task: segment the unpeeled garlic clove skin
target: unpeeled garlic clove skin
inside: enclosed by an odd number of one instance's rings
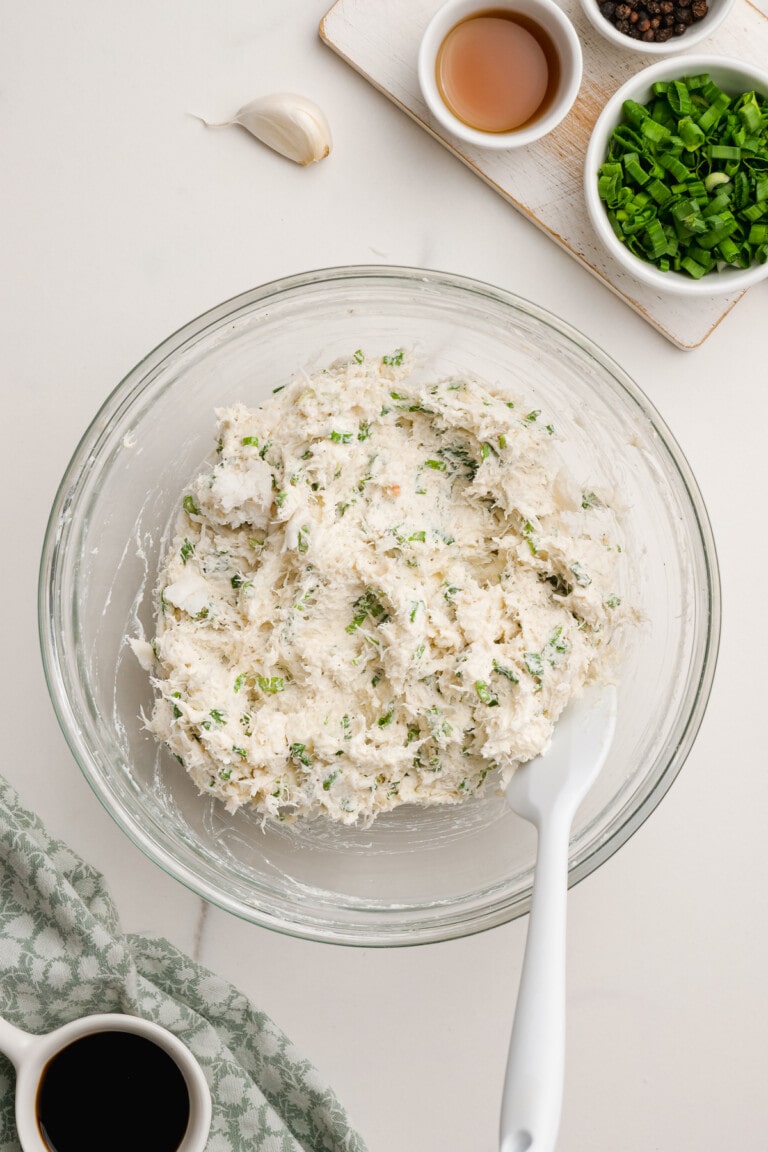
[[[298,164],[305,166],[318,161],[329,155],[332,145],[330,129],[324,113],[314,102],[302,96],[290,93],[277,93],[255,99],[242,107],[231,120],[213,126],[240,125],[269,147]]]

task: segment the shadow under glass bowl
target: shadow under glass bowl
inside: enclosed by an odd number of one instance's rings
[[[212,903],[248,921],[303,938],[350,945],[395,946],[448,940],[500,925],[529,910],[535,850],[534,832],[494,795],[449,808],[401,808],[362,830],[318,820],[290,826],[266,825],[251,811],[228,815],[219,801],[199,794],[184,770],[143,726],[152,705],[152,689],[129,644],[129,637],[153,635],[155,585],[186,483],[196,475],[214,444],[215,408],[241,402],[256,406],[302,371],[312,372],[361,347],[371,357],[406,347],[425,379],[464,371],[511,390],[548,416],[562,435],[564,462],[585,485],[612,485],[626,508],[624,530],[632,561],[623,593],[644,616],[626,645],[616,736],[608,762],[573,823],[569,882],[579,881],[612,855],[652,812],[680,770],[693,744],[709,698],[719,642],[720,596],[715,548],[703,500],[683,455],[660,416],[627,374],[584,336],[541,308],[491,286],[453,275],[419,269],[373,266],[318,270],[267,284],[214,308],[175,333],[137,365],[111,394],[80,441],[56,495],[43,547],[39,591],[39,622],[44,668],[53,705],[73,755],[103,805],[133,842],[166,872]]]

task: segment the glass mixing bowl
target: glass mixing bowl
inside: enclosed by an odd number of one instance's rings
[[[256,406],[301,371],[311,372],[361,347],[369,356],[407,347],[427,374],[469,372],[492,384],[509,387],[556,422],[568,465],[586,483],[612,484],[627,508],[624,526],[632,561],[627,589],[644,618],[630,635],[623,658],[617,731],[608,762],[573,823],[569,882],[581,880],[615,852],[652,812],[680,770],[698,732],[714,676],[719,634],[720,598],[715,549],[706,511],[689,466],[659,415],[626,373],[584,336],[541,308],[483,283],[431,271],[392,267],[351,267],[309,272],[254,289],[205,313],[158,346],[118,385],[88,428],[67,469],[53,506],[42,555],[39,600],[42,655],[51,698],[69,746],[92,788],[123,831],[158,865],[211,903],[262,926],[319,941],[371,946],[392,946],[448,940],[502,924],[529,909],[536,836],[495,794],[443,809],[400,808],[365,828],[340,827],[322,819],[289,826],[265,825],[254,811],[228,815],[219,801],[198,794],[186,772],[143,726],[153,701],[151,686],[129,643],[130,637],[154,635],[154,587],[185,484],[200,470],[214,443],[214,408],[240,402]]]

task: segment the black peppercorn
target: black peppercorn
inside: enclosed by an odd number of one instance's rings
[[[648,42],[664,43],[672,36],[682,36],[690,25],[705,18],[709,10],[708,0],[618,0],[596,0],[600,12],[621,34]]]

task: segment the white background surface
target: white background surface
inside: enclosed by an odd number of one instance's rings
[[[206,905],[144,858],[105,814],[79,772],[56,725],[40,666],[36,617],[37,566],[49,506],[74,446],[106,396],[140,357],[175,328],[225,298],[284,274],[344,263],[397,263],[446,270],[488,280],[554,311],[593,339],[627,368],[667,420],[698,477],[718,541],[724,602],[724,627],[717,678],[702,730],[682,774],[653,816],[619,853],[569,894],[568,1071],[559,1152],[764,1152],[768,1147],[766,1076],[768,929],[765,614],[768,361],[765,350],[768,284],[751,290],[700,349],[683,353],[666,341],[319,42],[317,31],[325,0],[236,0],[216,6],[190,0],[13,4],[0,0],[0,348],[4,406],[2,468],[2,771],[53,831],[105,874],[126,931],[159,932],[238,985],[290,1035],[336,1090],[373,1152],[495,1152],[503,1071],[526,932],[525,919],[462,942],[391,951],[341,949],[273,935]],[[294,166],[235,129],[208,131],[187,113],[223,119],[252,97],[277,90],[301,91],[323,105],[334,131],[332,157],[308,170]]]

